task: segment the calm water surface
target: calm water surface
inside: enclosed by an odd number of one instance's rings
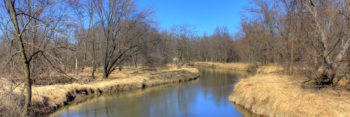
[[[229,103],[228,98],[229,94],[233,91],[235,83],[236,83],[241,75],[240,73],[234,73],[227,71],[205,68],[198,68],[201,72],[201,78],[187,82],[159,86],[142,89],[106,94],[94,97],[86,100],[66,107],[51,115],[52,117],[92,117],[96,116],[101,117],[229,117],[252,116],[256,116],[242,108]]]

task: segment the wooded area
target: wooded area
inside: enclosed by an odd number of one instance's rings
[[[118,69],[122,65],[128,65],[148,67],[157,67],[176,62],[179,68],[184,64],[192,61],[229,62],[236,62],[269,64],[274,63],[282,66],[286,69],[286,73],[298,72],[303,73],[307,71],[317,72],[321,68],[323,73],[313,78],[318,78],[318,84],[327,85],[335,85],[333,78],[338,77],[348,79],[349,68],[350,28],[350,2],[346,0],[251,0],[251,5],[243,9],[240,30],[233,35],[226,26],[218,26],[212,35],[198,35],[195,26],[186,23],[174,25],[169,29],[162,29],[153,18],[157,9],[155,6],[139,7],[137,2],[129,0],[2,0],[0,19],[0,58],[1,78],[11,84],[11,88],[6,88],[10,93],[1,97],[2,99],[11,94],[12,90],[21,84],[26,83],[26,96],[11,98],[18,102],[18,108],[12,109],[14,113],[1,113],[2,116],[19,116],[19,112],[24,116],[30,115],[31,85],[40,85],[40,81],[52,81],[51,74],[61,74],[65,77],[55,78],[69,83],[75,80],[68,73],[82,72],[87,67],[93,67],[91,77],[94,77],[95,69],[102,67],[105,79],[110,74]],[[0,112],[12,110],[8,108],[1,108]]]
[[[271,62],[280,64],[287,69],[296,69],[299,71],[306,71],[306,69],[316,72],[320,69],[323,70],[321,76],[318,76],[318,84],[325,85],[335,84],[338,81],[333,81],[333,78],[338,77],[348,79],[348,66],[349,58],[348,54],[350,45],[349,34],[350,28],[349,22],[350,20],[349,1],[343,0],[273,0],[266,1],[254,0],[250,3],[254,6],[245,8],[246,13],[241,24],[241,31],[236,35],[238,42],[243,44],[246,46],[238,50],[245,52],[247,56],[241,57],[252,62],[259,62],[266,63]]]

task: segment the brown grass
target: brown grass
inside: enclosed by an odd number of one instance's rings
[[[266,74],[274,73],[278,73],[283,72],[284,68],[280,66],[274,65],[265,65],[267,66],[262,66],[257,69],[257,72],[260,73],[268,73]]]
[[[195,62],[194,65],[197,66],[210,67],[222,69],[228,70],[241,71],[245,71],[251,66],[253,66],[253,64],[243,63],[227,63],[209,62]],[[284,70],[282,66],[272,65],[259,65],[258,69],[257,70],[258,73],[278,73],[283,71]]]
[[[233,70],[242,71],[246,70],[246,68],[250,65],[252,64],[238,63],[226,63],[210,62],[195,62],[194,65],[197,66],[211,67],[216,68],[224,69]]]
[[[45,114],[50,113],[67,104],[84,99],[89,96],[100,93],[120,91],[127,90],[135,89],[163,84],[185,81],[195,79],[200,75],[199,71],[195,68],[188,68],[176,69],[173,67],[168,66],[167,68],[155,69],[152,70],[141,68],[124,67],[123,72],[116,71],[110,75],[108,79],[103,79],[101,71],[96,73],[96,78],[92,79],[90,75],[91,68],[85,69],[86,72],[81,73],[77,76],[70,74],[73,77],[77,78],[77,82],[70,84],[39,85],[41,86],[34,85],[32,88],[32,108],[31,112],[32,116],[41,116]],[[19,98],[24,96],[18,96],[25,94],[25,89],[23,93],[22,90],[24,85],[23,84],[14,90],[12,94],[16,94]],[[0,91],[0,94],[5,94],[9,89],[9,85],[3,85],[3,89],[6,89]],[[5,105],[11,105],[12,101],[5,101],[9,98],[7,98],[0,102]],[[8,109],[4,109],[0,108],[0,116],[8,115],[10,114],[1,114]],[[3,83],[7,81],[2,81]]]
[[[345,116],[343,117],[350,116],[350,94],[348,91],[340,90],[334,90],[330,88],[316,89],[306,89],[302,88],[305,79],[300,76],[294,76],[296,77],[282,75],[272,74],[263,75],[259,74],[247,79],[243,79],[238,83],[236,85],[233,93],[229,96],[229,100],[234,103],[241,105],[245,108],[253,112],[261,115],[270,116],[303,116],[307,117],[312,116]]]

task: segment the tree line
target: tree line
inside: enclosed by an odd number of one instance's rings
[[[58,79],[72,81],[77,80],[68,74],[82,72],[88,67],[92,67],[91,75],[94,79],[96,69],[101,68],[105,79],[113,72],[117,72],[122,65],[133,65],[137,68],[140,63],[143,67],[160,67],[173,62],[174,58],[178,58],[177,64],[179,68],[185,63],[192,61],[210,61],[231,62],[240,60],[234,45],[233,37],[226,27],[217,27],[213,35],[209,35],[198,36],[195,26],[188,24],[182,24],[174,25],[169,29],[162,29],[154,19],[154,14],[157,10],[155,6],[140,7],[136,1],[130,0],[17,0],[3,0],[1,5],[0,16],[0,48],[1,72],[0,76],[7,81],[2,81],[2,86],[11,86],[6,91],[12,94],[14,89],[23,84],[25,84],[26,97],[22,93],[20,97],[10,99],[19,102],[16,109],[1,108],[1,112],[11,111],[11,113],[0,113],[4,116],[24,116],[32,116],[36,113],[31,109],[32,85],[40,85],[39,80],[46,80],[55,83],[52,79],[51,74],[60,74],[65,76]],[[9,95],[3,95],[4,98]]]
[[[102,68],[103,77],[107,78],[110,74],[119,70],[121,65],[129,65],[147,67],[159,67],[176,62],[178,69],[184,64],[193,61],[221,62],[225,63],[232,62],[237,62],[269,64],[273,63],[283,66],[288,73],[292,73],[296,68],[299,73],[310,69],[316,71],[322,68],[322,74],[318,77],[318,84],[334,84],[334,78],[344,76],[348,80],[348,63],[350,43],[349,36],[350,20],[349,1],[343,0],[250,0],[250,5],[243,9],[241,21],[238,32],[234,34],[229,31],[227,27],[221,26],[216,27],[212,34],[198,35],[195,26],[186,23],[173,25],[168,29],[162,29],[154,18],[156,6],[139,7],[136,1],[128,0],[3,0],[0,6],[0,49],[0,66],[1,70],[0,76],[11,84],[10,92],[18,86],[24,83],[26,92],[24,103],[19,103],[18,109],[22,109],[22,116],[34,114],[30,109],[31,101],[31,86],[36,84],[39,79],[49,79],[50,73],[55,73],[65,75],[62,79],[75,80],[68,73],[82,72],[88,67],[92,68],[90,77],[94,78],[96,69]],[[3,116],[19,116],[20,112],[8,114]],[[20,100],[23,98],[16,98],[12,100]]]
[[[350,27],[350,3],[346,0],[262,0],[251,0],[250,2],[251,6],[244,7],[244,12],[240,27],[240,31],[234,35],[242,47],[238,47],[241,52],[246,54],[240,54],[243,61],[266,63],[276,63],[281,65],[288,70],[296,69],[299,71],[307,71],[302,68],[311,68],[312,71],[316,73],[320,68],[323,69],[321,75],[317,77],[317,84],[324,85],[336,85],[337,81],[333,79],[336,77],[344,78],[348,81],[349,65],[349,55],[348,55],[350,47],[349,31]]]

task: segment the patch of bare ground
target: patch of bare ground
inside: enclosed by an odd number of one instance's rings
[[[229,96],[229,101],[236,104],[240,105],[256,114],[267,116],[301,116],[308,117],[312,116],[341,117],[346,117],[350,116],[350,92],[345,90],[334,90],[333,87],[328,87],[319,89],[317,86],[311,86],[310,82],[302,76],[290,76],[275,74],[258,74],[254,76],[247,79],[243,79],[238,82],[235,86],[234,92]]]
[[[100,93],[114,92],[128,90],[136,89],[164,84],[174,83],[179,82],[193,80],[200,76],[200,72],[195,68],[188,68],[176,69],[175,67],[171,67],[156,69],[149,69],[128,67],[124,67],[121,71],[116,71],[110,75],[107,79],[103,79],[102,76],[101,70],[97,70],[97,73],[95,74],[95,78],[92,78],[90,74],[91,69],[89,68],[85,69],[83,73],[79,73],[79,75],[68,74],[74,79],[68,82],[55,83],[53,82],[49,83],[43,82],[39,85],[33,85],[32,90],[32,100],[30,112],[30,116],[43,116],[53,112],[62,107],[71,103],[82,100]],[[20,84],[17,88],[2,100],[1,101],[0,112],[0,116],[4,116],[9,115],[14,116],[19,115],[21,104],[17,104],[17,102],[23,102],[21,97],[25,94],[26,90],[23,90],[24,85]],[[4,90],[0,91],[0,95],[8,95],[9,90],[11,89],[10,86],[14,86],[14,84],[9,85],[10,81],[1,81],[2,85],[1,85]],[[14,105],[17,105],[17,111],[13,111]]]

